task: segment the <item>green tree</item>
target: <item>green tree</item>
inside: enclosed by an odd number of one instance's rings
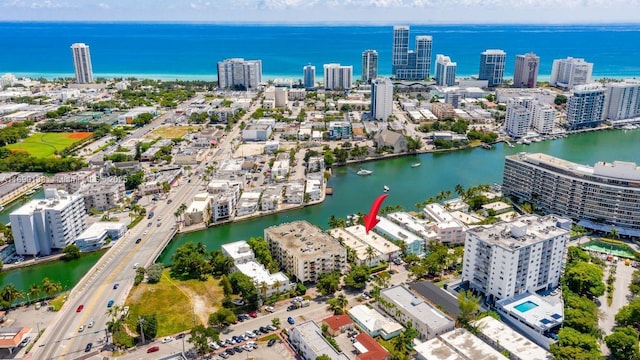
[[[259,300],[259,295],[258,290],[255,285],[252,279],[246,275],[240,272],[234,272],[228,276],[234,293],[238,293],[241,294],[243,299],[254,307],[256,307]]]
[[[629,289],[632,295],[636,296],[640,294],[640,270],[635,270],[632,275],[631,283],[629,285]]]
[[[210,263],[213,269],[214,274],[220,275],[224,275],[229,273],[232,269],[234,265],[233,259],[223,254],[221,250],[215,250],[210,253]]]
[[[365,287],[368,278],[370,274],[370,270],[368,266],[365,265],[351,266],[351,269],[344,278],[345,285],[355,289],[361,289]]]
[[[0,291],[0,298],[2,307],[5,308],[9,307],[17,300],[26,297],[24,293],[16,288],[13,284],[6,284]]]
[[[171,268],[171,276],[178,279],[193,279],[206,280],[207,274],[211,273],[211,267],[205,256],[201,251],[198,251],[197,247],[193,242],[189,242],[178,247],[172,257],[173,264]]]
[[[164,270],[164,265],[160,263],[157,263],[152,265],[146,270],[148,283],[154,284],[159,282],[162,276],[163,268]]]
[[[59,282],[55,282],[51,280],[47,277],[44,277],[42,281],[42,289],[48,297],[51,297],[62,290],[62,286]]]
[[[329,310],[333,311],[336,315],[342,314],[344,313],[344,309],[346,308],[348,304],[348,300],[344,294],[342,293],[341,293],[336,296],[328,300],[327,302]]]
[[[590,335],[581,333],[576,330],[569,327],[563,327],[559,333],[559,340],[555,343],[551,345],[550,350],[555,360],[599,360],[601,357],[600,348],[596,339]]]
[[[340,281],[340,272],[335,271],[331,273],[325,273],[320,276],[316,284],[316,288],[320,294],[325,295],[333,294],[338,290]]]
[[[599,266],[589,263],[579,262],[566,271],[564,278],[565,285],[572,291],[582,296],[586,296],[593,299],[604,294],[605,289],[605,285],[602,280],[603,276],[603,270]]]
[[[222,287],[224,296],[226,297],[230,296],[233,292],[233,289],[231,284],[227,276],[223,274],[220,280],[220,286]]]
[[[274,317],[273,319],[272,317],[271,324],[274,326],[278,328],[280,327],[281,323],[281,322],[280,318],[276,317]]]
[[[618,312],[615,316],[615,320],[618,326],[631,326],[637,330],[640,330],[640,298],[635,298],[626,305],[620,308]]]
[[[458,325],[467,328],[468,330],[472,330],[471,321],[476,318],[477,313],[480,307],[480,303],[481,297],[473,295],[473,293],[469,290],[461,290],[457,296],[458,306],[460,310],[460,313],[457,318]]]
[[[325,354],[323,354],[317,357],[316,356],[316,360],[331,360],[331,357]]]
[[[279,269],[279,265],[273,258],[270,251],[268,242],[261,237],[251,237],[247,242],[253,251],[255,255],[257,261],[262,264],[271,272],[277,272]]]
[[[223,324],[229,324],[237,321],[237,317],[233,311],[226,308],[222,308],[217,311],[209,315],[208,322],[209,325],[215,327],[219,327]]]
[[[33,300],[37,300],[40,296],[41,291],[41,287],[37,284],[36,285],[35,283],[30,286],[28,291],[27,293],[29,298],[33,301]]]
[[[74,244],[71,244],[66,246],[62,249],[62,253],[64,254],[63,259],[66,260],[78,259],[80,256],[80,251],[79,247]]]
[[[614,332],[605,338],[605,342],[611,353],[612,359],[621,360],[635,360],[640,358],[640,350],[638,344],[639,335],[637,331],[631,327],[619,327],[614,330]]]
[[[578,262],[590,262],[590,258],[589,253],[575,246],[570,246],[567,250],[567,267],[571,267],[573,265]]]
[[[196,351],[199,355],[203,355],[210,352],[209,345],[210,341],[219,341],[219,334],[214,328],[207,327],[200,325],[198,325],[191,329],[190,336],[186,341],[193,344]]]
[[[157,333],[158,324],[157,319],[155,314],[148,315],[141,315],[138,320],[137,325],[137,329],[138,333],[144,332],[145,339],[152,339],[156,337]]]

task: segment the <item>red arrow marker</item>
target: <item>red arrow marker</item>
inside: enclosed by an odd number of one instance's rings
[[[365,230],[367,234],[380,220],[377,217],[378,212],[382,203],[388,195],[384,194],[376,198],[372,205],[368,215],[364,215],[365,225]]]

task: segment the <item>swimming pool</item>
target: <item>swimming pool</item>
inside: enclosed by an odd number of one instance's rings
[[[522,313],[526,312],[534,308],[538,307],[539,306],[535,303],[531,301],[528,301],[524,302],[513,307],[517,310]]]

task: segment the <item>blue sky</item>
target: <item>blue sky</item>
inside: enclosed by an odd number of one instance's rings
[[[212,22],[291,23],[361,23],[388,24],[401,22],[426,24],[434,23],[640,23],[640,0],[0,0],[0,21],[29,21],[34,20],[57,21],[143,21]]]

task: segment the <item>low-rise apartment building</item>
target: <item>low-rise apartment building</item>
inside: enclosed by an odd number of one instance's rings
[[[315,321],[311,320],[300,324],[291,329],[289,333],[289,342],[297,353],[304,359],[309,360],[313,360],[322,355],[326,355],[332,360],[349,360],[349,358],[343,353],[336,350],[324,337],[321,329]]]
[[[346,250],[337,241],[317,227],[305,221],[297,221],[267,228],[264,231],[264,238],[269,244],[272,255],[286,272],[301,282],[316,282],[321,274],[337,271],[341,273],[345,272],[347,267]]]
[[[116,177],[110,177],[101,180],[100,182],[87,183],[83,185],[78,189],[77,193],[83,197],[86,209],[89,210],[93,209],[101,211],[105,211],[119,206],[121,202],[125,199],[125,183]]]

